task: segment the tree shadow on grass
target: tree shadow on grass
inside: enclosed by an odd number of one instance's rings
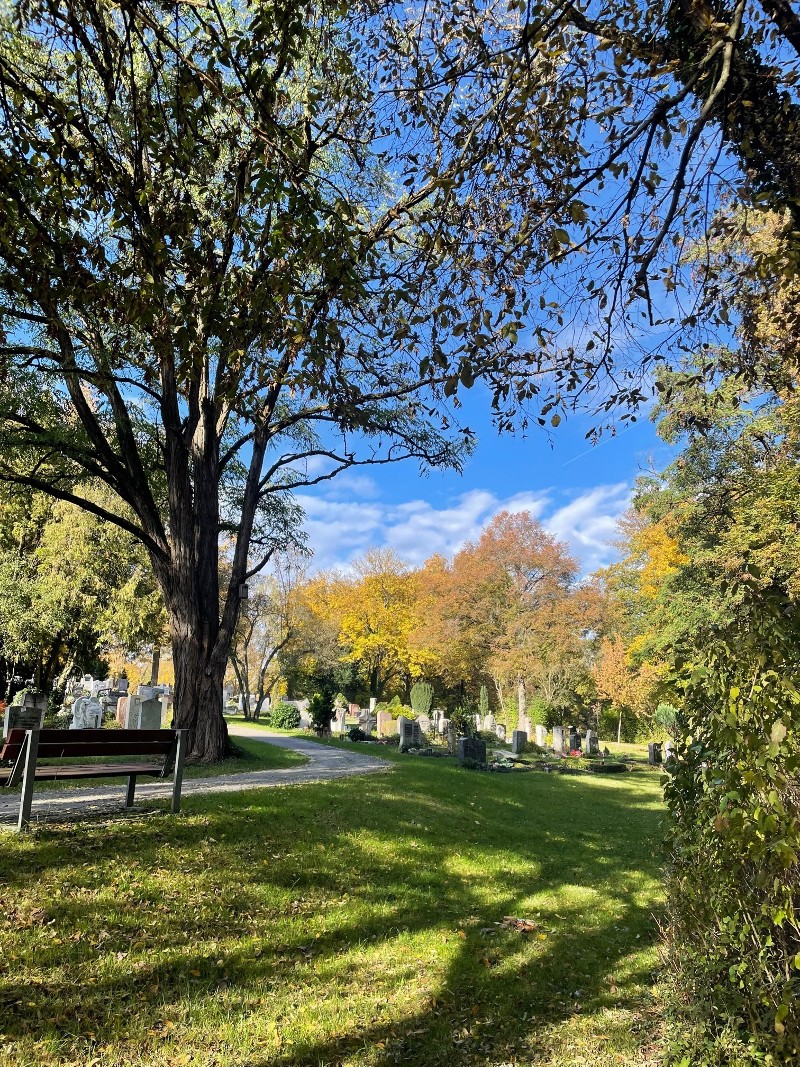
[[[74,1043],[74,1019],[98,1043],[120,1039],[120,1010],[133,1012],[127,1056],[137,1041],[145,1043],[166,1003],[185,1007],[275,991],[277,1028],[293,1046],[264,1053],[243,1043],[240,1062],[258,1067],[341,1063],[368,1045],[372,1064],[484,1063],[534,1055],[539,1031],[632,1001],[648,974],[631,959],[655,933],[650,913],[658,867],[654,846],[660,812],[658,801],[634,785],[528,775],[516,779],[407,765],[402,779],[368,779],[191,801],[195,814],[184,818],[43,831],[19,847],[3,893],[7,935],[18,931],[0,992],[4,1031],[9,1039]],[[435,972],[423,997],[352,1016],[342,1032],[304,1039],[291,1037],[291,1008],[279,1000],[288,984],[320,994],[319,967],[343,995],[374,980],[377,994],[391,979],[373,970],[381,953],[391,954],[401,982],[408,980],[396,958],[398,938],[411,945],[408,967],[414,972],[414,952],[430,954]],[[542,901],[530,935],[496,925],[507,915],[523,915],[533,897]],[[332,922],[315,936],[308,927],[324,913]],[[428,934],[442,942],[443,952],[414,940]],[[252,1004],[244,1012],[256,1025],[266,1009]],[[347,904],[330,903],[347,893]]]

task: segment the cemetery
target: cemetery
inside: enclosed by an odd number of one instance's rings
[[[0,1067],[800,1067],[800,10],[786,0],[686,0],[285,4],[3,0],[0,24]]]

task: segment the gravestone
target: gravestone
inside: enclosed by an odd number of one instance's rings
[[[470,738],[462,737],[457,740],[457,755],[459,760],[469,760],[481,763],[486,763],[486,745],[485,741],[475,738]]]
[[[664,763],[667,764],[677,758],[675,741],[669,740],[664,743]]]
[[[490,733],[494,733],[495,729],[495,720],[494,715],[490,713],[483,717],[481,729]]]
[[[525,732],[530,735],[532,731],[532,726],[528,714],[519,715],[519,719],[517,729]]]
[[[421,732],[424,736],[431,733],[432,722],[429,716],[425,715],[419,715],[417,721]]]
[[[473,716],[473,720],[474,728],[476,732],[482,730],[482,720],[481,716],[476,712]]]
[[[343,733],[347,730],[346,719],[346,710],[343,706],[336,709],[336,710],[333,722],[333,729],[339,733]]]
[[[41,729],[44,721],[45,709],[28,706],[12,705],[5,709],[3,729],[3,738],[8,735],[9,730],[16,728],[29,729]]]
[[[172,717],[170,709],[171,705],[171,699],[172,698],[165,694],[159,697],[159,702],[161,706],[161,727],[169,727]]]
[[[116,688],[119,693],[128,693],[129,682],[128,678],[122,677],[118,678]]]
[[[581,743],[581,736],[578,730],[573,727],[569,727],[569,751],[581,751],[582,744]]]
[[[371,714],[374,714],[377,703],[377,697],[371,697],[369,704],[369,710]]]
[[[124,728],[128,712],[129,704],[133,697],[129,695],[122,696],[118,699],[116,709],[116,717],[117,723]]]
[[[355,703],[349,703],[347,709],[350,716],[359,720],[361,715],[361,709],[359,705]]]
[[[648,743],[648,761],[649,765],[662,765],[662,748],[661,743],[657,742]]]
[[[161,719],[162,709],[160,700],[156,698],[143,700],[136,694],[131,700],[128,710],[125,727],[129,729],[153,730],[161,728]]]
[[[521,754],[525,752],[527,745],[528,736],[526,732],[521,730],[514,730],[512,733],[511,750],[513,754]]]
[[[397,728],[400,739],[399,750],[402,751],[412,747],[420,747],[421,743],[421,733],[419,725],[417,721],[408,719],[404,716],[400,716],[397,721]]]
[[[494,730],[495,736],[501,741],[505,742],[507,733],[505,724],[501,723],[495,723]]]
[[[565,728],[562,726],[554,726],[552,731],[553,735],[553,750],[557,753],[563,753],[564,751],[566,739],[565,736]]]
[[[101,729],[103,711],[102,706],[97,699],[85,696],[75,699],[72,710],[72,721],[69,729]]]
[[[142,698],[142,700],[147,700],[151,699],[155,696],[155,692],[153,686],[141,684],[137,688],[136,695]]]
[[[547,731],[545,725],[537,724],[535,728],[535,742],[538,747],[542,748],[546,747],[547,737]]]
[[[379,737],[386,737],[394,735],[397,731],[396,725],[390,713],[385,711],[379,711],[376,716],[377,726],[377,732]]]
[[[599,755],[599,740],[596,732],[590,729],[586,732],[585,743],[585,751],[586,755]]]

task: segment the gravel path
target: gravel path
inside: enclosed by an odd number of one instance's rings
[[[312,783],[350,776],[390,770],[392,765],[387,761],[368,755],[320,745],[303,739],[275,733],[263,729],[237,725],[230,727],[230,736],[240,736],[262,741],[298,752],[307,758],[307,763],[296,767],[231,774],[208,778],[183,779],[182,799],[196,794],[234,792],[248,789]],[[136,785],[136,806],[132,809],[123,809],[126,779],[120,779],[117,785],[92,788],[77,788],[58,791],[49,789],[34,793],[31,823],[79,819],[121,811],[141,815],[143,811],[140,802],[171,797],[172,787],[170,778],[164,782],[142,779]],[[3,789],[0,793],[0,826],[16,825],[19,808],[19,792],[7,793]]]

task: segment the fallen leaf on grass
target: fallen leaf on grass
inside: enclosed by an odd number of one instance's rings
[[[537,929],[539,924],[531,919],[512,917],[514,916],[505,916],[501,922],[496,923],[494,925],[516,930],[523,933],[531,932]]]

